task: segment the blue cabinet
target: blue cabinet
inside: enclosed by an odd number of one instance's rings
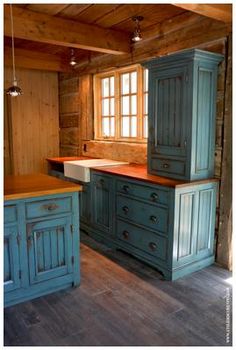
[[[196,49],[192,49],[176,53],[149,61],[145,65],[149,70],[149,95],[148,99],[149,111],[148,164],[148,169],[149,173],[172,178],[187,180],[205,179],[213,176],[214,172],[215,117],[217,78],[218,63],[223,59],[222,55],[212,53]]]
[[[80,281],[79,254],[79,211],[78,192],[73,192],[15,200],[5,201],[4,206],[4,305],[7,306],[13,305],[23,301],[32,299],[68,287],[78,285]]]
[[[12,225],[14,226],[5,227],[4,232],[4,293],[20,288],[21,284],[20,276],[21,272],[20,261],[20,249],[19,245],[20,243],[19,238],[18,229],[17,225]]]
[[[80,219],[82,226],[85,225],[90,225],[91,217],[91,201],[90,196],[91,192],[90,187],[90,183],[81,183],[83,187],[82,191],[80,193]]]
[[[113,181],[112,177],[95,172],[97,171],[92,171],[91,180],[91,198],[92,204],[91,202],[92,218],[92,226],[99,231],[107,234],[113,234],[113,220],[114,204],[113,195],[114,197],[113,188]]]

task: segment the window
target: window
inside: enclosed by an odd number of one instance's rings
[[[143,68],[139,65],[133,66],[106,73],[95,75],[94,80],[95,123],[95,139],[102,140],[124,141],[135,142],[146,142],[147,138],[148,130],[148,70]]]

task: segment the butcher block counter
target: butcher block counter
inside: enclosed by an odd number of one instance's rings
[[[4,303],[5,307],[44,295],[65,288],[78,285],[80,281],[79,242],[79,198],[78,193],[82,190],[82,186],[46,175],[40,174],[8,176],[4,179]]]

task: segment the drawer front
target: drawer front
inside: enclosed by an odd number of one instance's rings
[[[124,222],[120,220],[117,220],[117,238],[121,241],[125,242],[127,244],[137,248],[145,252],[162,260],[167,261],[167,239],[149,231],[138,228],[133,225]]]
[[[72,211],[72,201],[71,197],[68,197],[64,198],[54,199],[50,199],[39,201],[31,202],[26,204],[26,218],[28,219],[53,215],[64,213],[68,213]]]
[[[136,200],[121,196],[117,196],[117,214],[121,217],[133,221],[133,222],[161,232],[167,232],[168,226],[168,209],[155,206]]]
[[[160,158],[156,158],[151,160],[151,169],[155,171],[163,172],[166,174],[170,174],[185,175],[185,161],[168,159]]]
[[[15,222],[17,221],[17,209],[15,205],[11,205],[7,206],[4,206],[4,222],[5,224]]]
[[[168,205],[169,194],[168,191],[166,191],[158,189],[143,185],[134,184],[126,181],[118,180],[117,183],[116,188],[117,192],[146,200],[146,201],[150,201],[150,203],[160,203],[166,205]]]

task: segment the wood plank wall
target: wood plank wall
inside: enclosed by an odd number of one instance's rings
[[[217,93],[216,135],[215,162],[215,177],[221,181],[220,193],[217,204],[216,237],[216,243],[217,261],[229,269],[232,268],[230,243],[232,234],[229,222],[229,227],[225,227],[228,222],[227,218],[231,216],[231,200],[228,204],[227,210],[222,210],[225,205],[225,198],[230,198],[231,183],[225,179],[224,174],[231,170],[228,163],[229,159],[222,160],[227,157],[225,147],[224,135],[228,135],[227,142],[228,148],[232,147],[229,135],[231,131],[230,126],[231,115],[229,115],[231,110],[231,101],[227,101],[227,109],[225,108],[226,100],[226,68],[228,57],[228,50],[230,39],[230,35],[216,40],[201,43],[197,48],[223,54],[226,59],[220,64],[219,69]],[[79,82],[87,81],[86,88],[82,90],[82,94],[78,95],[77,108],[77,112],[78,120],[73,122],[77,124],[78,131],[73,142],[77,144],[76,153],[74,153],[74,147],[61,147],[61,153],[63,156],[76,155],[85,155],[95,157],[101,157],[140,163],[146,163],[146,145],[135,145],[122,143],[102,142],[93,141],[93,120],[92,105],[93,101],[92,90],[92,74],[80,75],[78,74],[76,78]],[[67,100],[64,94],[63,104],[70,108],[69,105],[74,105],[72,94]],[[67,80],[68,74],[61,74],[60,85],[69,84],[69,80]],[[98,60],[96,62],[99,72],[107,68],[107,62],[103,63],[103,58],[100,65]],[[70,139],[70,129],[66,130],[67,140]],[[82,121],[81,115],[86,116],[88,122]],[[66,115],[64,115],[63,124],[60,122],[61,127],[66,123]],[[83,99],[91,102],[87,104],[82,103]],[[229,75],[228,80],[228,85],[232,84],[231,80]],[[192,47],[192,42],[189,42],[187,47]],[[86,123],[86,133],[84,135],[83,131]],[[94,72],[94,68],[91,64],[91,71]],[[148,59],[147,54],[145,51],[145,59]],[[81,139],[76,139],[81,133]],[[121,59],[121,66],[124,64]],[[222,182],[222,175],[225,180]],[[219,220],[219,214],[222,216]],[[136,57],[134,62],[137,63]],[[143,61],[141,56],[140,61]],[[66,142],[64,137],[63,142]],[[119,64],[116,62],[118,68]]]
[[[11,172],[16,175],[20,174],[35,173],[46,173],[48,167],[44,158],[58,156],[59,152],[59,124],[58,101],[58,74],[54,72],[24,69],[17,69],[17,76],[19,85],[23,91],[23,95],[19,97],[13,98],[7,96],[7,102],[5,105],[9,119],[11,134],[10,136],[7,131],[5,138],[9,140],[12,151],[12,157]],[[5,67],[4,74],[4,87],[5,89],[12,85],[12,69]]]

